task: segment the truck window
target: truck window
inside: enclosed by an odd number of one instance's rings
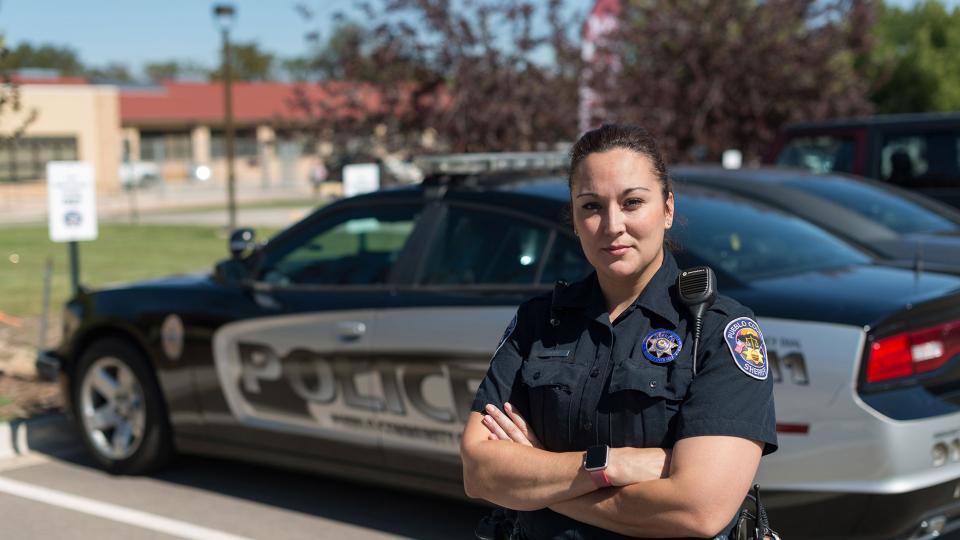
[[[880,155],[881,178],[891,183],[905,187],[937,187],[955,185],[960,174],[960,132],[933,132],[931,133],[898,134],[885,137]]]
[[[776,165],[798,167],[821,173],[834,171],[839,172],[853,172],[854,152],[854,139],[850,137],[828,136],[817,136],[815,137],[800,137],[790,140],[778,155],[776,161]]]

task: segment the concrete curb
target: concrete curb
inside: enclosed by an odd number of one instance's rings
[[[75,441],[77,436],[75,425],[64,413],[52,413],[32,418],[0,423],[0,461],[30,454],[32,450],[41,450],[54,447]]]

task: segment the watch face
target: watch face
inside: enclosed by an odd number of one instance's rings
[[[587,449],[584,467],[587,470],[597,470],[605,468],[607,465],[609,447],[602,445],[597,446],[592,446]]]

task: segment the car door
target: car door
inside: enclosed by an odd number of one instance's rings
[[[204,410],[209,424],[232,424],[231,439],[249,446],[281,451],[286,456],[317,456],[349,462],[379,464],[381,457],[376,416],[384,404],[376,367],[370,356],[376,331],[376,312],[391,296],[392,276],[414,234],[424,205],[416,200],[382,202],[370,197],[355,204],[342,204],[317,214],[268,244],[254,273],[251,293],[265,315],[228,324],[218,329],[213,339],[216,370],[228,409],[227,421],[214,404]]]
[[[558,278],[577,279],[589,270],[576,239],[554,224],[503,209],[470,204],[444,203],[417,271],[408,286],[399,288],[392,304],[379,313],[372,351],[381,372],[392,373],[394,404],[382,413],[383,442],[388,466],[419,475],[425,482],[433,479],[460,480],[459,448],[461,433],[475,394],[499,339],[522,301],[550,289]]]

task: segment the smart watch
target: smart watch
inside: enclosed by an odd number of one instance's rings
[[[609,457],[609,447],[606,445],[596,445],[587,448],[584,458],[584,469],[590,474],[591,478],[597,487],[609,487],[612,485],[606,473]]]

